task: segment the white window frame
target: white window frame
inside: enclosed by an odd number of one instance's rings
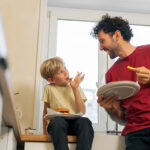
[[[87,21],[98,21],[98,16],[94,18],[90,17],[91,11],[88,12],[79,10],[72,9],[68,9],[52,8],[53,7],[49,8],[50,16],[50,24],[49,41],[49,50],[48,57],[50,58],[56,56],[57,34],[57,23],[58,19],[70,20]],[[107,130],[107,113],[103,110],[105,109],[99,109],[99,113],[98,118],[99,116],[98,120],[100,120],[100,123],[98,124],[93,124],[94,130],[102,132]],[[107,57],[106,53],[102,52],[99,51],[100,54],[101,52],[100,59],[104,63],[100,66],[99,64],[99,68],[103,70],[101,74],[98,76],[102,76],[104,77],[107,70],[107,63],[106,61]],[[99,86],[101,84],[99,80],[98,82]],[[101,62],[98,63],[101,64]],[[95,16],[94,14],[93,16]]]
[[[41,47],[38,53],[39,53],[43,52],[45,57],[42,56],[44,55],[39,56],[39,57],[40,63],[42,59],[41,57],[45,58],[50,58],[56,56],[57,30],[57,20],[60,19],[68,20],[93,21],[98,22],[102,15],[103,15],[107,13],[111,15],[112,16],[121,16],[129,21],[130,24],[141,25],[150,25],[150,14],[141,14],[129,13],[115,12],[111,12],[91,10],[72,9],[68,8],[64,8],[48,7],[46,17],[49,13],[48,18],[49,22],[46,23],[49,25],[49,32],[47,49],[46,47],[44,51]],[[116,126],[116,124],[114,123],[103,109],[99,109],[99,120],[102,121],[98,124],[93,124],[94,130],[97,132],[104,132],[108,130],[115,130]],[[44,86],[44,81],[41,80],[40,81],[38,77],[36,80],[37,85],[41,86],[37,88],[39,89],[35,91],[35,105],[34,122],[33,121],[34,127],[38,130],[40,130],[40,125],[39,116],[41,112],[40,110],[41,98]],[[113,63],[114,61],[109,59],[105,52],[99,51],[99,67],[101,74],[97,75],[99,80],[98,82],[99,86],[104,83],[101,83],[100,78],[101,76],[105,76],[105,73],[108,69]],[[38,62],[37,68],[39,69],[40,65]],[[37,78],[38,76],[39,78],[39,73],[37,71]],[[47,55],[46,57],[45,55],[46,53]],[[46,33],[45,36],[47,37]],[[38,83],[41,82],[42,81],[42,83]]]

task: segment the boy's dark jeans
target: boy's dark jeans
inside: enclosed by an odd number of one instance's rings
[[[126,150],[150,150],[150,128],[146,128],[135,132],[129,133],[125,136]]]
[[[72,119],[68,119],[61,117],[56,117],[52,119],[48,126],[47,130],[50,135],[51,135],[55,150],[69,150],[68,145],[67,135],[76,135],[77,137],[77,145],[76,150],[91,150],[92,146],[93,139],[94,135],[94,131],[93,130],[91,121],[88,118],[82,117]]]

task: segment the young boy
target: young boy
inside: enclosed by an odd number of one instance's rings
[[[82,81],[83,81],[84,77],[85,76],[81,74],[83,73],[78,73],[73,80],[71,77],[70,79],[68,71],[65,67],[64,63],[62,59],[58,57],[54,57],[43,62],[40,69],[41,76],[49,82],[50,84],[46,85],[44,90],[44,94],[42,99],[44,102],[44,107],[43,116],[45,116],[48,107],[55,110],[61,108],[68,108],[70,114],[75,114],[81,112],[85,115],[85,106],[84,101],[86,101],[86,99],[83,92],[79,86]],[[47,128],[47,133],[46,130],[47,123],[44,117],[43,118],[44,134],[50,133],[49,134],[51,135],[55,150],[69,150],[68,146],[67,135],[76,135],[77,137],[77,145],[76,150],[91,150],[94,134],[91,121],[87,118],[83,117],[79,117],[72,119],[60,117],[54,117],[49,123]]]

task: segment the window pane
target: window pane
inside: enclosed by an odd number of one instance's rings
[[[134,35],[131,41],[132,44],[136,46],[150,44],[150,37],[149,39],[150,31],[150,26],[145,26],[135,25],[131,25],[132,31],[133,31],[133,35]]]
[[[86,75],[85,76],[84,81],[80,84],[83,89],[88,100],[87,99],[86,106],[86,116],[91,119],[92,123],[98,123],[98,108],[96,94],[97,89],[96,87],[96,83],[98,80],[98,41],[91,37],[90,34],[95,23],[94,22],[76,21],[62,20],[58,20],[57,44],[57,50],[56,55],[62,57],[66,63],[66,65],[69,71],[70,75],[70,76],[74,77],[77,73],[77,72],[81,72]]]

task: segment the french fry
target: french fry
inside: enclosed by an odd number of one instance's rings
[[[135,71],[135,68],[131,67],[132,66],[127,66],[128,69],[134,71]]]

